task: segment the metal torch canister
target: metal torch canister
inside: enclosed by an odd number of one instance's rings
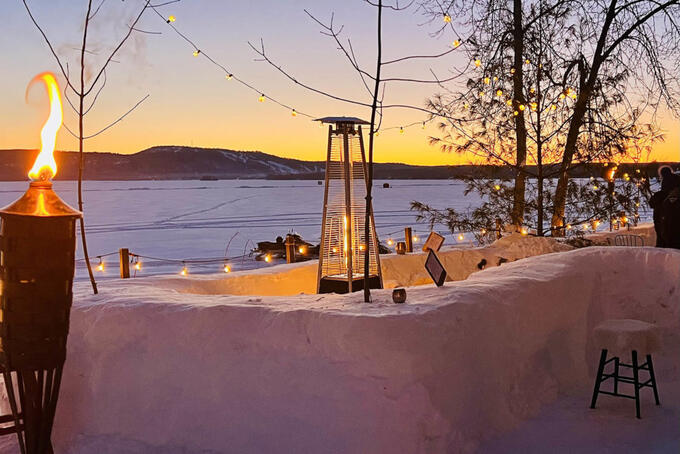
[[[0,211],[0,362],[14,422],[22,453],[52,453],[52,448],[50,439],[63,367],[66,356],[66,347],[72,298],[72,287],[75,265],[75,222],[83,215],[62,201],[52,189],[52,183],[48,181],[30,182],[29,190],[18,200]]]

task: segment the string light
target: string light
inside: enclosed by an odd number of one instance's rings
[[[450,23],[451,21],[451,16],[449,14],[445,13],[443,16],[443,19],[445,23]]]
[[[476,59],[475,62],[474,61],[476,67],[480,67],[481,65],[481,61],[480,59]]]
[[[500,89],[498,89],[496,93],[498,97],[502,97],[503,95],[503,91]]]
[[[306,246],[300,246],[298,250],[300,254],[306,254],[307,249]]]
[[[487,84],[491,83],[490,82],[490,78],[489,77],[485,77],[484,79],[484,83]]]
[[[529,59],[526,59],[525,61],[525,65],[526,63],[527,65],[531,63]]]
[[[291,114],[291,116],[296,117],[297,117],[297,113],[295,109],[292,109]]]
[[[487,232],[487,230],[483,228],[484,229],[481,229],[480,233],[482,234],[480,235],[485,235]]]
[[[170,15],[167,19],[166,22],[169,24],[176,21],[176,19],[174,15]]]
[[[394,242],[391,238],[387,240],[387,244],[390,246],[391,246],[395,243]]]
[[[413,241],[417,243],[418,241],[419,243],[419,237],[416,235],[413,236]]]
[[[403,127],[400,127],[400,134],[404,134],[404,132],[405,132]]]
[[[537,103],[535,102],[533,102],[530,104],[531,108],[532,111],[536,111],[537,109]]]
[[[460,40],[457,39],[453,41],[453,47],[455,48],[459,47],[461,43]]]
[[[183,267],[180,272],[181,277],[182,276],[186,276],[188,274],[188,270],[186,265],[183,261]]]
[[[526,110],[525,109],[525,106],[522,104],[519,105],[519,110],[522,111]]]
[[[512,106],[512,102],[513,104],[512,100],[508,99],[506,102],[506,103],[508,106]]]
[[[513,74],[515,74],[515,69],[514,67],[510,69],[510,73]]]
[[[526,227],[522,227],[520,231],[521,235],[525,236],[528,235],[528,231]]]
[[[519,114],[519,112],[518,111],[514,111],[514,116],[518,116]]]
[[[223,269],[225,273],[230,273],[231,271],[231,267],[227,264],[225,262]]]
[[[265,254],[264,261],[268,263],[272,261],[271,255],[267,254],[266,256]]]
[[[464,236],[462,233],[458,235],[458,239],[459,241],[463,241],[464,240]]]
[[[232,80],[233,76],[233,74],[229,73],[230,74],[225,75],[225,79],[228,80]]]
[[[199,49],[195,49],[197,50],[194,50],[193,55],[194,57],[198,57],[201,52]]]
[[[99,258],[99,263],[97,267],[97,270],[101,272],[103,272],[105,268],[104,262],[103,262],[101,257],[97,257]]]
[[[485,96],[485,92],[481,91],[479,94],[480,97],[484,97]]]
[[[422,123],[422,128],[423,130],[426,129],[426,123],[424,120]]]
[[[259,102],[263,103],[265,100],[266,99],[264,94],[261,94],[258,99]]]
[[[142,266],[141,262],[139,262],[138,259],[134,265],[135,270],[141,270]]]
[[[497,184],[494,186],[495,191],[496,190],[497,191],[501,189],[501,186]]]

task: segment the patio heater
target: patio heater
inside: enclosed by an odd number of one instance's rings
[[[52,155],[56,134],[61,124],[61,103],[59,99],[59,89],[53,75],[47,73],[40,76],[47,86],[51,104],[50,117],[42,130],[42,149],[29,175],[32,180],[26,193],[16,201],[0,211],[0,367],[12,414],[0,416],[0,436],[16,432],[22,454],[52,454],[51,434],[66,352],[75,262],[75,224],[82,214],[71,208],[53,191],[50,179],[56,172],[56,164]]]
[[[369,288],[382,288],[382,277],[378,251],[378,241],[371,207],[369,221],[370,231],[368,239],[365,234],[367,179],[366,163],[361,126],[370,123],[354,117],[326,117],[316,120],[329,124],[322,226],[318,273],[318,293],[348,293],[364,289],[365,252],[367,247],[369,254]]]

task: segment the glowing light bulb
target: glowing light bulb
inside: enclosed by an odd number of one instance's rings
[[[479,93],[480,98],[481,97],[484,97],[485,95],[485,91],[484,93],[483,91]]]
[[[265,100],[266,99],[264,94],[261,94],[258,99],[259,102],[263,103]]]
[[[395,243],[394,242],[392,239],[388,239],[387,242],[388,245],[391,246]]]
[[[519,114],[519,112],[518,111],[514,111],[514,116],[518,116]]]
[[[475,62],[474,61],[476,67],[480,67],[481,65],[481,61],[480,59],[476,59]]]
[[[423,122],[422,125],[422,129],[426,129],[426,122]]]
[[[193,53],[194,58],[195,57],[198,57],[201,52],[200,50],[196,49]]]
[[[491,83],[490,82],[490,78],[489,77],[485,77],[484,79],[484,83],[487,84]]]
[[[494,82],[498,81],[500,79],[496,76],[493,77]]]
[[[225,75],[225,79],[228,80],[232,80],[233,76],[234,75],[230,73],[230,74]]]
[[[559,97],[562,101],[563,100],[567,97],[566,96],[563,92],[562,95],[561,93]]]
[[[100,261],[100,263],[98,265],[97,270],[101,272],[103,272],[105,268],[105,267],[104,263]]]
[[[403,127],[400,127],[400,134],[404,134],[404,132],[405,132]]]
[[[567,230],[571,230],[572,229],[572,225],[571,224],[567,224],[566,227]]]
[[[553,111],[557,109],[557,106],[554,104],[551,105],[551,110],[553,110]]]
[[[223,269],[225,273],[230,273],[231,271],[231,269],[229,265],[227,264],[225,264]]]
[[[503,95],[503,91],[499,89],[496,93],[498,97],[502,97]]]
[[[297,113],[295,109],[292,109],[291,116],[296,117],[297,115]]]
[[[519,105],[519,110],[522,111],[526,110],[525,109],[525,106],[522,104]]]
[[[594,190],[598,190],[599,188],[599,187],[594,185],[592,188]]]
[[[307,250],[305,246],[300,246],[298,250],[300,254],[305,254]]]
[[[463,234],[459,234],[458,236],[458,240],[461,241],[465,240],[464,239],[464,235]]]
[[[180,272],[181,277],[182,276],[186,276],[188,274],[188,270],[186,266],[184,266]]]
[[[515,72],[515,68],[511,68],[510,70],[510,74],[515,74],[516,70]]]
[[[487,230],[485,229],[481,229],[480,233],[483,235],[485,235],[487,232]]]
[[[508,106],[512,106],[513,101],[509,99],[506,102],[506,103]]]
[[[359,248],[360,251],[364,251],[365,250],[365,246],[364,245],[360,245]]]
[[[496,190],[497,191],[501,189],[501,186],[497,184],[494,186],[495,191]]]
[[[469,108],[469,103],[465,102],[467,103],[464,103],[464,108],[467,109]]]
[[[176,19],[174,15],[170,15],[167,19],[166,21],[167,23],[171,23],[176,21]]]
[[[337,253],[338,251],[338,249],[334,247],[333,246],[332,251],[333,253]]]
[[[525,236],[528,235],[528,229],[526,227],[522,227],[520,231],[521,235]]]
[[[526,63],[527,65],[531,63],[532,62],[528,59],[526,59],[525,61],[525,65]]]
[[[419,243],[419,237],[416,235],[413,236],[413,241],[417,243],[418,241]]]
[[[443,19],[445,23],[449,23],[451,22],[451,18],[449,14],[445,13],[443,16]]]
[[[453,47],[455,48],[459,47],[461,43],[459,39],[453,41]]]
[[[142,266],[141,262],[137,261],[139,262],[136,262],[134,266],[135,270],[141,270]]]
[[[531,109],[532,111],[536,111],[537,109],[537,103],[533,102],[529,105],[531,105]]]
[[[267,254],[266,256],[265,254],[264,261],[268,263],[272,261],[271,255]]]

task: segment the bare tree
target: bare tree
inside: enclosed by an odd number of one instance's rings
[[[259,47],[250,44],[251,48],[258,54],[261,60],[268,63],[295,84],[327,98],[370,109],[371,115],[369,138],[366,216],[365,233],[368,238],[370,228],[369,221],[372,208],[373,162],[375,144],[374,137],[381,127],[384,111],[388,109],[407,109],[417,111],[427,115],[428,120],[439,113],[426,107],[407,104],[385,104],[384,99],[387,84],[400,83],[431,84],[435,87],[458,79],[463,72],[452,71],[450,75],[441,79],[432,71],[433,78],[391,77],[384,77],[382,70],[387,66],[413,60],[431,60],[440,58],[455,51],[455,47],[435,55],[410,55],[383,62],[382,55],[383,42],[382,38],[383,10],[402,11],[411,8],[415,0],[400,3],[398,0],[391,4],[386,4],[381,0],[364,0],[365,3],[376,8],[377,13],[376,32],[376,41],[377,49],[375,65],[375,73],[364,69],[358,62],[351,40],[348,38],[346,45],[340,37],[343,27],[336,27],[333,14],[327,24],[306,11],[309,16],[322,28],[321,33],[333,39],[339,50],[358,74],[365,89],[371,99],[367,101],[339,96],[331,91],[313,86],[291,74],[268,55],[262,40]],[[366,247],[364,261],[364,301],[370,303],[370,290],[368,285],[369,249]]]
[[[151,7],[150,0],[146,0],[143,6],[133,19],[125,34],[117,43],[103,64],[94,72],[94,76],[91,81],[86,81],[86,54],[94,53],[88,49],[88,33],[92,22],[106,2],[106,0],[100,0],[99,4],[93,9],[93,0],[88,0],[83,28],[82,41],[80,48],[79,75],[77,79],[71,77],[68,63],[63,64],[63,59],[57,54],[51,41],[43,29],[36,20],[26,0],[22,0],[26,10],[31,20],[40,33],[55,59],[66,81],[64,89],[64,97],[76,114],[78,119],[78,133],[74,133],[68,126],[64,125],[68,132],[78,140],[79,148],[78,188],[78,208],[83,213],[83,202],[82,185],[84,166],[84,141],[97,136],[119,122],[147,99],[148,95],[143,98],[129,110],[114,121],[93,134],[86,135],[84,129],[84,118],[94,106],[106,84],[106,69],[134,31],[140,32],[136,27],[144,12]],[[94,294],[98,293],[96,282],[92,270],[88,253],[84,220],[84,216],[80,221],[80,231],[84,256],[90,280]],[[69,97],[69,89],[77,98],[77,108]],[[85,102],[91,98],[89,105]]]
[[[640,1],[598,0],[580,2],[575,11],[579,15],[577,24],[583,44],[572,62],[573,72],[568,75],[578,83],[578,93],[563,153],[552,218],[552,226],[556,234],[564,233],[564,221],[569,179],[568,170],[578,154],[579,139],[584,132],[582,127],[587,117],[587,111],[593,99],[602,88],[609,86],[619,90],[620,104],[628,103],[629,99],[626,89],[631,90],[633,80],[640,90],[637,94],[649,102],[648,108],[656,109],[661,101],[677,112],[680,108],[677,101],[678,80],[674,73],[680,60],[680,28],[677,21],[680,16],[680,0],[658,1]]]

